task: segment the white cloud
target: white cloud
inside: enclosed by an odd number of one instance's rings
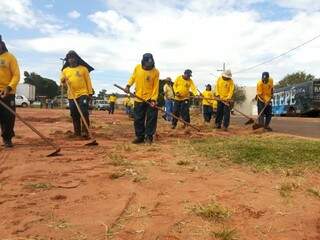
[[[78,11],[74,10],[68,13],[68,17],[72,19],[76,19],[80,17],[81,15]]]
[[[240,3],[258,2],[258,0],[246,1],[228,0],[222,6],[219,1],[189,0],[186,5],[183,0],[167,1],[154,0],[152,5],[142,1],[124,0],[122,1],[108,0],[109,11],[100,11],[90,15],[88,19],[97,25],[96,32],[86,33],[76,30],[56,30],[55,34],[40,38],[26,39],[14,43],[18,46],[47,55],[64,55],[68,50],[73,49],[77,51],[99,71],[107,72],[116,70],[130,72],[140,60],[143,53],[148,52],[153,53],[162,78],[169,76],[173,78],[188,68],[192,68],[195,82],[202,86],[206,83],[213,82],[214,78],[211,74],[217,75],[216,69],[220,68],[224,61],[234,72],[255,64],[277,55],[309,39],[318,34],[318,25],[320,18],[320,12],[299,13],[291,19],[283,21],[264,21],[260,17],[259,13],[253,10],[237,10],[234,6]],[[260,76],[262,71],[269,71],[276,80],[291,72],[302,70],[320,76],[318,52],[320,48],[320,41],[318,40],[291,54],[274,62],[245,73],[236,75],[235,79],[236,83],[254,85]]]
[[[0,18],[1,24],[6,25],[6,26],[17,30],[21,28],[34,29],[36,28],[45,33],[57,31],[62,27],[55,23],[55,19],[51,16],[46,15],[39,11],[33,10],[32,4],[31,0],[0,0]]]

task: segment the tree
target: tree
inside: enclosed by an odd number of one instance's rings
[[[105,89],[103,89],[98,93],[97,98],[97,99],[104,100],[105,100],[106,96],[106,94],[107,90]]]
[[[36,94],[35,92],[36,97],[41,96],[45,96],[51,98],[56,97],[59,93],[59,87],[55,81],[47,78],[44,78],[38,74],[33,72],[29,73],[26,70],[24,73],[25,78],[24,79],[24,83],[27,83],[35,86],[36,88]]]
[[[275,86],[276,88],[285,87],[295,84],[304,82],[311,81],[315,79],[315,76],[314,76],[310,74],[306,74],[305,72],[301,71],[298,72],[290,74],[288,74]]]
[[[246,99],[246,93],[244,88],[237,85],[235,85],[234,95],[233,98],[235,103],[238,104],[242,104]]]

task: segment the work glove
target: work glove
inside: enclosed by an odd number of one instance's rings
[[[157,105],[156,101],[154,100],[149,100],[150,106],[153,108],[155,108]]]
[[[130,91],[130,85],[126,85],[125,89],[124,89],[126,93],[129,93]]]
[[[9,96],[12,90],[13,89],[9,86],[8,86],[6,87],[5,88],[1,93],[1,97],[3,98],[8,96],[8,94]]]

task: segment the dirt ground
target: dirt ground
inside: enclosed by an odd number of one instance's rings
[[[250,129],[232,125],[229,132],[217,132],[207,127],[200,134],[193,131],[187,132],[181,128],[171,131],[170,126],[160,118],[155,143],[150,146],[146,145],[136,146],[130,143],[134,136],[132,122],[124,114],[119,112],[112,116],[104,112],[94,112],[92,117],[95,136],[100,145],[96,147],[84,147],[86,141],[71,138],[69,131],[73,129],[67,110],[17,109],[25,118],[44,134],[62,146],[62,155],[50,158],[44,157],[52,150],[18,120],[16,126],[15,148],[8,150],[0,149],[0,239],[65,240],[102,240],[106,239],[129,240],[196,240],[215,239],[211,232],[226,229],[235,229],[237,237],[223,239],[310,240],[320,239],[320,198],[308,195],[305,190],[310,187],[320,187],[320,177],[318,172],[308,171],[301,175],[282,172],[256,172],[249,168],[233,164],[226,166],[207,162],[189,149],[188,140],[219,135],[252,134]],[[195,205],[209,203],[213,201],[230,210],[230,216],[225,222],[212,222],[198,216],[191,210]],[[284,198],[279,193],[279,187],[282,183],[293,181],[301,186],[294,192],[292,197]],[[182,164],[189,159],[191,164]]]

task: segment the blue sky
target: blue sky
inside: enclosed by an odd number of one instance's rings
[[[156,0],[150,1],[113,0],[1,0],[0,5],[0,19],[1,34],[12,52],[17,56],[22,70],[33,71],[58,81],[61,64],[60,59],[69,49],[74,49],[96,69],[92,74],[94,88],[98,91],[104,88],[111,92],[116,90],[111,86],[115,83],[125,85],[135,64],[139,63],[143,53],[148,52],[153,53],[162,78],[169,76],[173,79],[187,68],[193,69],[194,80],[201,90],[207,82],[213,84],[218,73],[216,69],[221,68],[223,62],[234,72],[249,67],[285,51],[319,34],[318,25],[320,21],[320,2],[315,0],[228,0],[224,1],[210,0]],[[320,76],[318,52],[320,46],[319,41],[315,41],[296,52],[274,62],[235,76],[233,80],[240,85],[254,85],[263,71],[269,71],[277,82],[288,73],[301,70],[315,75]]]

